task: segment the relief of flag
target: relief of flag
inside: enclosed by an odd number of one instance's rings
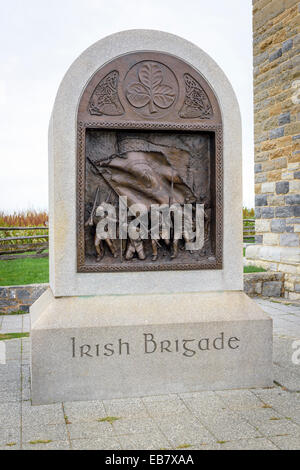
[[[128,138],[121,140],[118,144],[118,152],[112,155],[105,161],[98,162],[97,166],[104,179],[119,196],[126,196],[129,206],[136,203],[144,204],[149,210],[152,204],[164,204],[177,203],[182,204],[195,202],[196,198],[193,192],[187,183],[187,173],[189,158],[189,154],[187,151],[164,145],[158,145],[142,139],[136,138]]]

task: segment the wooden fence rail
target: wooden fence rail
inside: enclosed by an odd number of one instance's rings
[[[44,251],[48,249],[49,245],[48,244],[49,234],[38,234],[37,235],[17,236],[0,238],[0,259],[4,260],[13,259],[17,259],[29,257],[39,258],[48,256],[48,253]],[[243,219],[243,241],[246,243],[253,242],[255,235],[255,218],[251,219]],[[34,231],[47,231],[49,227],[0,227],[0,232],[23,231],[23,230]],[[40,240],[42,239],[47,241],[38,241],[34,243],[26,243],[27,240]],[[21,242],[19,243],[11,243],[13,242]]]
[[[24,226],[26,227],[0,227],[0,231],[6,231],[23,230],[48,230],[48,227],[30,227]]]
[[[47,257],[48,253],[44,251],[49,249],[48,241],[49,237],[48,233],[37,233],[34,235],[12,236],[8,237],[0,237],[0,259],[3,260],[20,259],[29,257],[34,258],[40,258]],[[26,231],[31,232],[48,231],[48,227],[0,227],[0,232]],[[34,240],[38,240],[35,243]]]
[[[243,240],[245,243],[254,242],[255,236],[255,220],[254,218],[252,219],[243,219]]]
[[[49,237],[48,235],[35,235],[33,236],[28,236],[16,237],[12,237],[0,238],[0,240],[1,242],[12,241],[22,240],[33,239],[50,238]]]

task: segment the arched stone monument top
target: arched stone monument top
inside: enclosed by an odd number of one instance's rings
[[[192,66],[198,71],[209,84],[213,90],[219,102],[222,113],[224,117],[227,109],[232,110],[232,118],[236,118],[239,124],[240,118],[239,107],[235,93],[228,79],[223,71],[213,59],[204,51],[194,44],[176,35],[156,30],[150,30],[136,29],[134,30],[128,30],[112,34],[98,41],[85,50],[72,64],[66,73],[59,87],[53,109],[53,114],[60,113],[60,106],[67,104],[78,107],[80,98],[86,86],[95,73],[102,67],[115,58],[131,52],[144,51],[153,51],[162,52],[176,56]],[[69,101],[70,97],[71,91],[73,99]]]
[[[127,293],[135,294],[176,292],[179,288],[186,292],[193,292],[213,290],[242,290],[242,175],[241,128],[239,107],[233,90],[224,73],[209,55],[193,44],[173,34],[152,30],[134,30],[116,33],[97,42],[81,54],[69,68],[59,88],[52,113],[49,130],[50,230],[50,285],[55,296],[89,295]],[[76,208],[79,185],[77,176],[78,138],[77,116],[80,111],[79,103],[88,85],[107,64],[130,53],[164,54],[178,59],[184,63],[200,77],[210,90],[216,103],[217,119],[223,130],[222,154],[222,175],[219,179],[222,202],[219,229],[221,234],[216,243],[220,255],[214,265],[217,269],[203,269],[184,270],[179,265],[178,270],[166,272],[159,270],[155,272],[113,272],[109,273],[97,272],[86,272],[81,256],[80,268],[78,273],[77,243],[78,221]],[[202,122],[208,122],[201,117],[188,119],[197,125]],[[99,120],[99,114],[93,114],[94,121]],[[94,101],[94,113],[98,109]],[[171,74],[168,79],[172,85]]]

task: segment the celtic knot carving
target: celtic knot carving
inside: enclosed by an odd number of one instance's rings
[[[186,90],[186,94],[183,105],[178,115],[182,118],[199,118],[208,119],[212,118],[213,114],[212,106],[205,92],[198,82],[190,75],[188,73],[184,73],[184,78]]]
[[[119,98],[117,89],[118,87],[119,75],[118,71],[114,70],[104,77],[97,86],[94,91],[90,100],[89,105],[89,110],[90,114],[95,115],[105,115],[116,116],[124,114],[124,110]]]

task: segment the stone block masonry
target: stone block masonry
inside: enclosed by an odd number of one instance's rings
[[[256,273],[250,273],[244,274],[244,292],[251,297],[261,296],[266,297],[282,297],[284,290],[284,284],[283,282],[284,274],[280,273],[264,272],[260,272]]]
[[[8,314],[14,312],[22,312],[26,313],[29,312],[29,308],[46,290],[50,286],[47,284],[33,284],[29,285],[7,286],[0,287],[0,314]]]
[[[300,251],[299,243],[300,229],[300,103],[300,33],[300,2],[293,0],[253,0],[253,45],[254,67],[254,98],[255,170],[256,247],[247,248],[246,257],[261,266],[274,272],[282,272],[286,276],[285,285],[285,297],[291,299],[300,299],[300,294],[295,288],[300,282],[300,267],[299,263]]]

